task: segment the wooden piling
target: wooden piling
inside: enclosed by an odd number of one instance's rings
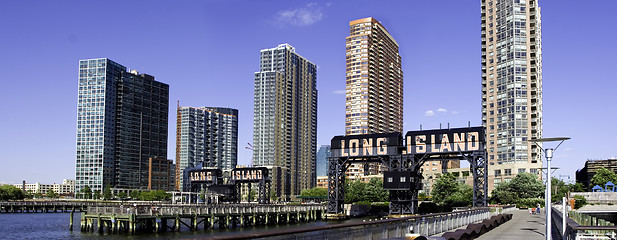
[[[70,219],[69,230],[72,231],[73,231],[74,214],[74,213],[72,210],[70,213]]]

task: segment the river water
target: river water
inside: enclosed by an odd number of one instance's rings
[[[69,225],[70,213],[2,213],[0,216],[0,239],[205,239],[216,236],[252,233],[266,231],[281,230],[297,228],[302,228],[310,226],[321,226],[329,224],[347,223],[354,222],[360,222],[364,219],[354,219],[343,221],[320,221],[297,224],[291,224],[276,226],[262,226],[242,228],[222,229],[203,229],[203,224],[199,224],[199,230],[193,232],[186,228],[179,232],[147,233],[139,233],[135,235],[121,234],[116,234],[82,233],[80,230],[80,213],[74,213],[74,231],[69,231]]]

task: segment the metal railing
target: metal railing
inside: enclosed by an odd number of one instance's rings
[[[581,225],[571,218],[566,216],[566,227],[564,235],[563,226],[562,209],[560,209],[553,207],[552,221],[558,230],[563,239],[568,240],[599,239],[617,239],[617,227],[612,223],[605,221],[597,221],[599,220],[592,221],[592,216],[585,216],[583,214],[572,211],[568,214],[575,218],[580,218],[584,223],[595,224],[593,225]],[[589,221],[583,219],[587,219],[589,217]]]
[[[465,211],[407,217],[379,220],[357,223],[336,224],[298,229],[275,231],[251,234],[242,234],[223,237],[219,239],[238,239],[257,238],[280,239],[309,239],[313,240],[322,239],[381,239],[403,237],[409,233],[414,233],[429,236],[445,232],[473,223],[481,221],[490,217],[489,208],[479,208]]]
[[[254,214],[260,214],[279,213],[281,214],[314,211],[318,210],[322,211],[326,211],[326,206],[321,204],[307,205],[268,205],[246,204],[236,204],[196,205],[180,205],[161,204],[157,205],[141,205],[135,206],[131,205],[121,206],[90,206],[87,210],[87,214],[131,214],[135,213],[138,216],[153,216],[157,215],[161,216],[178,215],[231,215]]]

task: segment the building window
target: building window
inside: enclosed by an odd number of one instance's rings
[[[495,176],[500,176],[501,174],[501,170],[494,170],[495,175],[494,173]]]

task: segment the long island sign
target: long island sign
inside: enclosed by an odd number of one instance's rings
[[[405,135],[404,142],[401,133],[368,134],[364,135],[357,135],[337,136],[332,139],[331,144],[331,151],[332,157],[348,157],[353,158],[370,157],[401,154],[433,154],[456,153],[479,151],[484,151],[485,136],[484,127],[470,127],[466,128],[459,128],[418,131],[410,131]]]

